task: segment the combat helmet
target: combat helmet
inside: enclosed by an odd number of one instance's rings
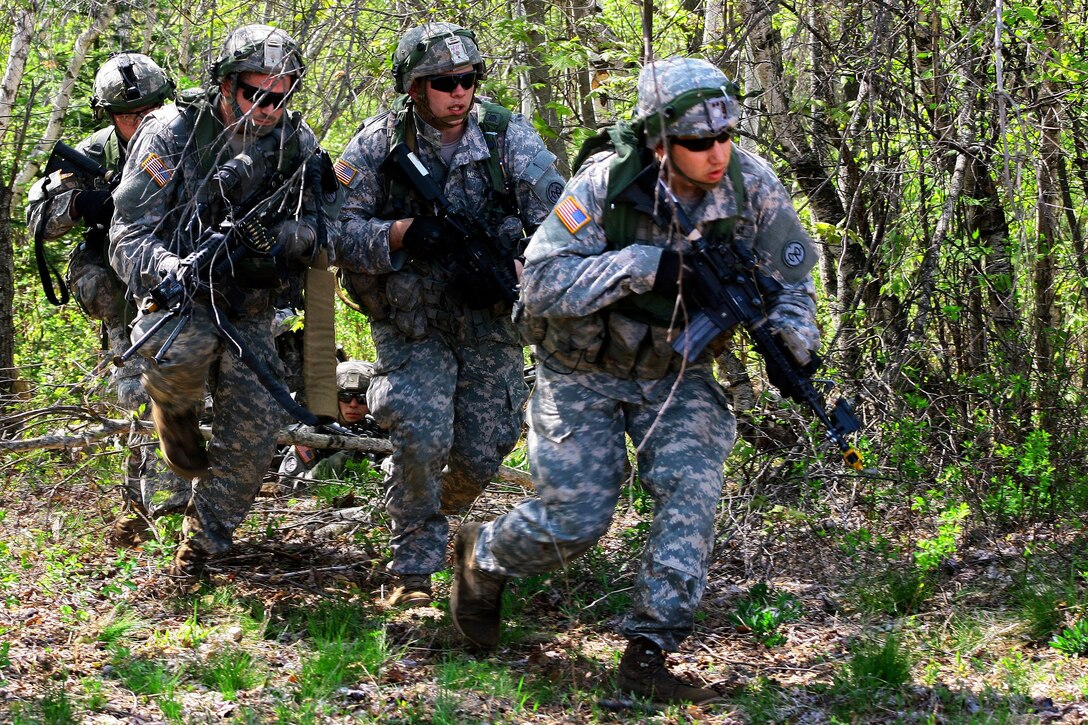
[[[99,119],[105,113],[123,113],[159,104],[174,97],[175,84],[151,58],[143,54],[131,52],[120,52],[112,55],[99,69],[94,79],[91,106]]]
[[[739,122],[738,86],[719,69],[705,60],[678,57],[652,62],[644,67],[639,76],[637,90],[636,119],[644,124],[648,144],[654,145],[663,133],[673,136],[689,137],[712,136],[735,130]]]
[[[362,361],[352,360],[337,364],[336,372],[336,382],[338,391],[345,392],[365,392],[368,388],[374,373],[374,367],[372,363]]]
[[[228,35],[211,69],[212,78],[217,83],[230,76],[235,76],[244,72],[251,72],[270,75],[294,75],[297,81],[304,74],[305,66],[300,47],[294,39],[282,30],[268,25],[252,24],[237,28]]]
[[[472,31],[451,23],[437,22],[418,26],[407,31],[401,39],[392,57],[392,68],[395,92],[406,94],[414,79],[445,73],[471,63],[481,80],[486,72],[486,66]]]

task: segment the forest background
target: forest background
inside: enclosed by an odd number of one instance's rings
[[[827,374],[852,398],[865,425],[859,441],[868,469],[858,476],[839,465],[807,413],[784,403],[760,382],[759,361],[737,339],[737,354],[719,361],[743,423],[722,504],[718,599],[726,649],[771,622],[770,633],[793,626],[773,612],[795,611],[826,645],[824,654],[794,653],[806,666],[770,677],[754,654],[729,706],[705,717],[774,721],[806,712],[874,720],[911,713],[944,722],[1070,717],[1088,686],[1077,656],[1088,651],[1083,513],[1088,505],[1088,272],[1083,211],[1088,190],[1088,5],[1082,2],[869,2],[661,0],[655,4],[608,0],[352,3],[323,0],[76,2],[14,0],[0,11],[0,47],[7,55],[0,87],[0,436],[9,440],[93,428],[111,415],[96,366],[97,331],[74,306],[52,307],[42,295],[23,213],[26,192],[58,137],[73,144],[97,128],[88,104],[94,71],[112,51],[147,52],[184,88],[205,84],[211,59],[229,29],[252,21],[279,25],[301,42],[308,60],[304,86],[292,99],[335,159],[364,118],[391,104],[390,55],[402,30],[428,20],[453,20],[475,31],[490,67],[483,93],[531,118],[566,173],[580,142],[599,127],[631,115],[637,70],[646,59],[689,53],[715,62],[744,89],[741,145],[771,160],[822,252],[818,275]],[[109,713],[60,666],[25,660],[36,650],[19,631],[33,591],[65,557],[45,545],[78,548],[64,506],[95,490],[102,519],[116,502],[104,492],[118,468],[122,443],[107,438],[104,449],[3,453],[0,520],[19,521],[0,541],[0,582],[9,622],[0,629],[0,701],[12,717],[49,718],[52,712]],[[626,717],[579,693],[585,682],[572,673],[566,694],[521,701],[510,721]],[[629,574],[647,511],[634,504],[627,512],[637,523],[583,573],[603,594]],[[134,695],[134,706],[170,720],[205,711],[179,694],[195,676],[172,661],[169,695],[101,676]],[[323,694],[242,705],[232,713],[300,712],[317,719],[346,707],[335,686]],[[434,720],[449,703],[432,694],[473,689],[464,680],[441,680],[442,656],[434,655],[420,677],[439,684],[420,707]],[[353,356],[370,356],[365,318],[340,309],[338,337]],[[54,591],[53,617],[69,628],[100,621],[88,599],[64,605]],[[73,587],[92,577],[94,556],[83,550],[65,576]],[[591,608],[558,617],[565,627],[596,626]],[[604,676],[581,649],[575,660],[589,683]],[[54,243],[51,258],[62,269],[68,246]],[[113,617],[132,605],[105,598]],[[356,658],[346,672],[372,672]],[[602,582],[594,566],[617,567]],[[375,671],[397,660],[386,651]],[[658,717],[692,718],[682,709]],[[104,654],[116,643],[96,637]]]

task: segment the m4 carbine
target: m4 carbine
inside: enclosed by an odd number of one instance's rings
[[[474,278],[490,280],[501,299],[513,305],[518,296],[518,281],[509,261],[499,251],[495,234],[477,218],[469,215],[454,206],[444,194],[427,169],[405,143],[397,143],[390,151],[379,168],[380,173],[399,178],[417,192],[424,201],[433,206],[435,216],[441,220],[454,240],[448,255]]]
[[[88,187],[104,187],[112,190],[119,183],[121,176],[120,172],[109,170],[85,154],[61,141],[56,141],[44,172],[47,176],[56,171],[75,174]]]
[[[827,437],[840,448],[845,465],[860,471],[863,466],[861,455],[846,439],[861,427],[847,398],[840,398],[830,413],[825,409],[822,396],[815,388],[812,377],[821,363],[816,353],[807,351],[780,331],[772,329],[764,310],[764,295],[781,289],[780,283],[758,271],[754,257],[740,252],[735,245],[710,244],[688,218],[675,195],[664,179],[658,177],[655,187],[659,203],[650,205],[650,210],[675,222],[681,233],[691,241],[694,250],[681,260],[695,274],[683,276],[684,281],[694,280],[696,289],[686,291],[685,298],[697,300],[700,307],[673,344],[673,349],[690,361],[695,360],[716,336],[739,325],[746,331],[757,353],[763,358],[769,380],[787,397],[810,408],[826,429]],[[636,179],[631,186],[636,186],[646,179]],[[658,171],[652,165],[644,174]]]
[[[38,223],[34,231],[35,258],[43,288],[47,298],[53,304],[59,306],[67,303],[70,298],[69,292],[57,271],[51,266],[46,257],[44,242],[45,226],[54,200],[48,194],[50,181],[54,172],[76,175],[81,186],[87,189],[103,188],[112,191],[120,181],[120,173],[108,169],[78,150],[58,140],[54,145],[44,172],[45,177],[43,192],[47,195],[44,207],[40,214]],[[101,247],[104,242],[104,232],[96,229],[95,243]],[[91,240],[85,236],[85,240]]]

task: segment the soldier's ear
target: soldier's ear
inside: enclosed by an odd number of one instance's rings
[[[415,78],[408,88],[408,94],[414,102],[418,102],[421,96],[424,94],[425,90],[423,86],[424,79],[420,78]]]

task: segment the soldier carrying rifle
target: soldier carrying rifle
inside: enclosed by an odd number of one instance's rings
[[[115,53],[100,67],[94,79],[91,103],[97,121],[107,117],[111,124],[79,142],[74,152],[58,143],[45,176],[35,183],[28,196],[28,225],[34,235],[43,284],[48,298],[58,305],[69,299],[64,287],[59,298],[52,284],[51,271],[46,267],[42,241],[59,238],[82,224],[83,240],[71,250],[65,284],[83,311],[91,318],[101,322],[103,346],[111,359],[128,345],[128,327],[136,312],[125,286],[110,267],[107,258],[108,230],[114,209],[111,182],[115,181],[128,155],[129,142],[143,118],[174,97],[174,84],[150,57],[137,53]],[[190,496],[190,484],[164,468],[145,434],[134,433],[128,442],[131,450],[125,457],[125,477],[122,492],[125,511],[115,524],[110,538],[115,544],[134,544],[146,530],[148,517],[183,511]],[[139,382],[146,363],[136,362],[128,367],[113,370],[110,383],[121,406],[129,411],[143,408],[147,415],[150,401]],[[166,492],[165,500],[157,500],[156,492]]]
[[[398,97],[391,111],[366,120],[336,165],[337,176],[348,191],[342,211],[338,253],[344,287],[370,319],[377,356],[375,373],[367,394],[373,416],[389,432],[394,451],[389,462],[387,509],[393,522],[391,570],[398,580],[388,603],[398,606],[423,605],[431,601],[431,574],[445,567],[448,525],[446,515],[474,501],[519,437],[524,396],[522,345],[509,317],[516,288],[516,265],[526,237],[543,221],[562,190],[563,181],[554,167],[555,159],[527,119],[476,96],[487,67],[472,31],[449,23],[431,23],[407,30],[393,54],[393,77]]]
[[[715,514],[723,483],[722,467],[734,444],[736,425],[725,394],[712,369],[712,359],[728,342],[722,334],[690,361],[671,344],[705,302],[694,277],[694,237],[676,223],[678,217],[654,213],[671,200],[655,192],[658,178],[704,238],[745,250],[779,281],[774,296],[766,300],[767,324],[789,337],[800,355],[812,356],[820,344],[811,268],[818,257],[786,190],[765,161],[734,145],[740,114],[735,88],[722,72],[703,60],[677,58],[650,63],[640,72],[635,123],[609,130],[609,149],[591,155],[567,186],[560,201],[528,245],[521,295],[524,326],[538,361],[535,391],[529,405],[529,449],[534,485],[539,495],[488,524],[463,523],[455,539],[456,570],[449,608],[456,627],[476,648],[491,649],[500,642],[502,592],[509,579],[555,570],[592,548],[609,527],[627,475],[627,435],[637,449],[638,480],[655,498],[653,519],[634,585],[632,606],[620,629],[629,642],[619,664],[617,682],[624,691],[663,702],[707,702],[718,696],[713,688],[681,681],[666,669],[666,652],[677,650],[694,629],[696,611],[704,591],[715,533]],[[650,204],[628,202],[627,190],[648,168]]]
[[[283,31],[266,25],[245,25],[229,34],[212,68],[210,88],[182,94],[178,104],[147,119],[133,139],[116,197],[117,210],[111,231],[110,261],[122,279],[144,302],[132,336],[141,354],[155,361],[142,380],[153,402],[152,415],[166,461],[177,474],[194,480],[192,503],[185,521],[186,538],[177,551],[172,571],[181,578],[199,576],[208,557],[231,547],[233,532],[246,516],[274,454],[276,431],[285,420],[277,405],[284,375],[272,338],[275,305],[302,276],[302,261],[315,259],[328,248],[324,196],[309,171],[320,150],[312,130],[286,107],[303,80],[304,62],[299,45]],[[206,382],[213,367],[217,367],[211,441],[206,448],[198,424]],[[147,335],[164,316],[171,317],[170,323]]]

